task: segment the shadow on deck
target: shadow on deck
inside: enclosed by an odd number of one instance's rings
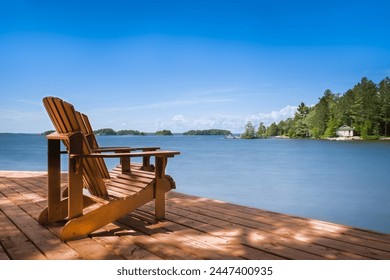
[[[62,243],[58,238],[62,223],[42,227],[36,220],[41,210],[46,206],[47,188],[47,176],[45,172],[0,171],[0,259],[17,259],[21,260],[38,259],[210,259],[264,259],[268,260],[281,259],[317,260],[326,259],[390,259],[390,235],[345,226],[321,221],[297,217],[236,205],[214,200],[186,195],[176,192],[167,193],[167,215],[165,220],[159,223],[154,223],[154,204],[148,204],[108,225],[96,231],[87,238]]]

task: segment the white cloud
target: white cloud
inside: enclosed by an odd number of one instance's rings
[[[293,117],[295,112],[296,112],[297,106],[291,106],[289,105],[279,110],[266,113],[260,113],[247,116],[235,116],[219,114],[209,114],[197,117],[180,115],[175,115],[170,121],[159,121],[158,126],[163,126],[176,132],[181,132],[193,129],[210,129],[214,128],[219,129],[226,129],[238,133],[243,131],[246,122],[251,121],[254,125],[258,125],[258,123],[263,122],[267,126],[274,122],[277,123],[288,118]]]
[[[175,115],[172,120],[175,122],[185,122],[186,120],[186,118],[182,115]]]
[[[267,126],[274,122],[277,123],[281,121],[281,120],[285,120],[291,117],[293,117],[297,109],[297,106],[294,106],[288,105],[278,111],[274,111],[267,113],[262,113],[254,114],[248,117],[246,121],[250,121],[256,123],[262,122]]]
[[[181,132],[189,130],[206,129],[210,129],[214,128],[219,129],[225,129],[233,131],[241,131],[243,120],[243,118],[235,116],[231,116],[219,114],[209,114],[198,117],[194,117],[181,115],[175,115],[170,122],[163,123],[172,127],[172,129],[178,132]]]

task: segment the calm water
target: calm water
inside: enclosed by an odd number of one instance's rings
[[[390,184],[388,175],[390,163],[390,142],[337,142],[306,140],[285,140],[277,139],[255,140],[228,140],[218,136],[175,136],[171,137],[157,136],[103,136],[98,138],[101,146],[159,146],[165,149],[181,151],[181,155],[169,160],[168,171],[175,179],[178,191],[189,194],[212,198],[264,209],[334,222],[390,233]],[[46,170],[46,140],[42,135],[0,134],[0,170]],[[116,161],[109,161],[109,167],[115,166]]]

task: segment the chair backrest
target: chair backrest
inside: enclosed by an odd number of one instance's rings
[[[66,102],[59,98],[55,97],[44,97],[43,102],[44,106],[58,134],[65,134],[75,132],[81,132],[83,136],[82,138],[83,144],[82,154],[91,154],[91,148],[85,135],[86,129],[83,122],[81,113],[77,112],[71,104]],[[101,172],[99,166],[99,162],[91,158],[83,159],[83,181],[86,188],[94,195],[104,197],[108,195]],[[69,150],[69,141],[64,141],[65,147]]]
[[[91,148],[95,149],[99,148],[99,145],[96,138],[91,124],[89,120],[88,116],[82,113],[79,113],[80,117],[82,121],[82,129],[86,136]]]
[[[84,134],[88,142],[91,149],[98,149],[99,145],[96,138],[91,125],[87,116],[87,115],[83,114],[79,112],[76,112],[76,116],[81,128],[81,130]],[[96,162],[100,172],[103,178],[108,179],[110,178],[110,175],[104,160],[103,158],[93,158]]]

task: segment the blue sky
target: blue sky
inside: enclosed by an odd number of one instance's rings
[[[261,120],[267,124],[292,116],[298,103],[315,104],[327,88],[336,93],[343,93],[365,77],[377,82],[390,75],[390,1],[281,1],[246,0],[234,1],[134,1],[130,0],[90,1],[43,1],[1,0],[0,5],[0,132],[40,132],[53,128],[41,103],[42,97],[50,95],[60,97],[74,104],[77,109],[89,115],[94,128],[135,129],[148,132],[164,129],[181,132],[191,129],[220,128],[242,133],[245,123],[250,120],[257,125]]]

